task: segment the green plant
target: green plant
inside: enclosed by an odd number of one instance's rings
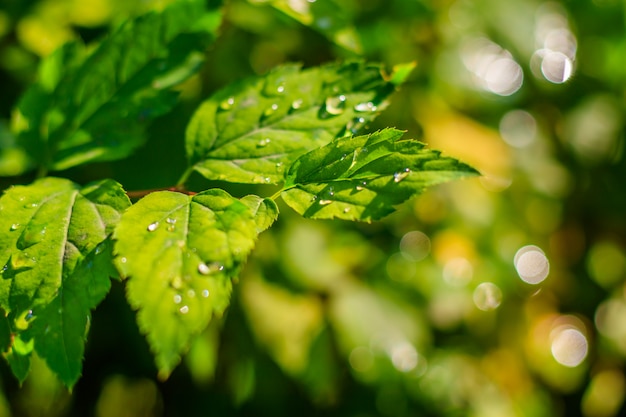
[[[38,80],[23,95],[14,112],[11,146],[2,150],[0,165],[5,175],[38,170],[38,179],[28,185],[16,185],[6,190],[0,201],[0,309],[0,341],[11,369],[20,382],[28,375],[31,352],[36,352],[69,388],[79,379],[90,313],[107,295],[112,279],[125,278],[128,302],[137,312],[137,321],[154,354],[161,378],[167,378],[195,336],[228,307],[232,287],[259,234],[278,218],[277,197],[306,218],[370,221],[385,217],[398,205],[432,185],[477,174],[471,167],[403,137],[401,130],[385,129],[366,135],[358,135],[386,106],[388,97],[406,78],[413,65],[403,65],[386,76],[379,66],[356,61],[303,69],[296,65],[280,66],[266,75],[229,85],[202,102],[187,127],[184,142],[189,165],[176,185],[168,189],[128,192],[118,183],[108,178],[82,186],[66,179],[46,175],[91,163],[124,159],[145,142],[145,128],[151,120],[174,109],[178,93],[174,88],[200,69],[207,45],[215,38],[220,19],[219,12],[205,9],[201,0],[176,2],[161,13],[152,13],[125,23],[93,48],[74,41],[42,61]],[[209,180],[274,186],[272,197],[253,195],[238,198],[217,187],[196,192],[188,189],[189,178],[194,171]]]

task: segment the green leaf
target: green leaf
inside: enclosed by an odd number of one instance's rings
[[[117,274],[112,267],[112,257],[107,238],[120,217],[120,213],[131,204],[120,185],[111,180],[100,181],[81,188],[67,179],[45,178],[27,186],[17,186],[7,190],[0,200],[0,265],[4,265],[0,272],[0,305],[7,313],[12,332],[34,342],[34,348],[66,385],[72,386],[79,377],[86,333],[90,312],[104,297],[110,288],[109,276]],[[15,340],[11,349],[16,349]]]
[[[204,57],[203,52],[216,30],[214,14],[207,14],[201,0],[177,1],[161,13],[151,13],[126,23],[104,40],[90,53],[80,43],[66,45],[42,63],[38,81],[23,96],[17,108],[14,124],[19,144],[42,165],[49,169],[60,170],[88,162],[120,159],[128,155],[144,141],[144,130],[148,121],[170,110],[176,103],[177,93],[170,88],[185,80],[199,69]]]
[[[304,217],[320,219],[336,218],[365,221],[377,220],[394,211],[393,207],[422,192],[426,187],[460,178],[477,175],[474,169],[452,158],[442,157],[438,151],[425,149],[423,144],[414,140],[400,140],[404,132],[393,129],[387,129],[365,136],[339,138],[326,146],[307,153],[294,162],[286,176],[285,190],[281,193],[285,202]]]
[[[253,213],[255,221],[257,225],[257,233],[260,233],[268,229],[276,220],[279,214],[279,210],[275,202],[270,198],[264,198],[254,195],[249,195],[242,198],[241,202],[247,205]]]
[[[303,70],[294,65],[281,67],[263,77],[256,77],[225,88],[204,102],[195,113],[188,127],[186,138],[187,154],[191,168],[209,179],[246,183],[279,183],[283,181],[284,170],[299,156],[308,151],[327,144],[336,137],[360,131],[387,106],[386,98],[394,91],[395,85],[384,78],[380,66],[354,62],[342,64],[336,64]]]
[[[131,306],[138,310],[137,319],[140,329],[144,333],[155,355],[160,377],[165,379],[177,364],[193,338],[206,328],[213,314],[221,315],[229,304],[232,282],[254,244],[257,226],[254,216],[249,207],[222,190],[214,189],[191,196],[169,191],[154,192],[143,198],[125,213],[114,233],[117,266],[123,277],[127,277],[127,297]]]
[[[338,45],[357,54],[362,54],[362,47],[361,40],[352,22],[353,19],[344,3],[335,0],[313,1],[271,0],[270,3],[273,7],[289,16],[295,20],[319,32]]]

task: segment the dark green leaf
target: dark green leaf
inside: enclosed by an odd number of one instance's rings
[[[285,191],[281,194],[286,203],[303,216],[311,218],[336,218],[366,221],[377,220],[394,211],[394,206],[420,193],[427,187],[444,182],[478,174],[474,169],[452,158],[442,157],[438,151],[425,149],[423,144],[414,140],[400,140],[404,132],[392,129],[386,129],[367,136],[345,137],[336,140],[326,146],[307,153],[294,162],[286,176]]]
[[[156,362],[162,378],[167,377],[188,347],[192,338],[206,328],[213,314],[221,315],[228,305],[232,286],[232,280],[238,273],[241,265],[254,245],[257,227],[253,214],[248,206],[221,190],[213,189],[191,196],[169,191],[155,192],[142,199],[126,212],[115,231],[117,263],[118,268],[124,277],[128,277],[127,296],[132,307],[138,310],[137,318],[141,331],[146,334],[149,343],[156,356]]]
[[[177,94],[169,88],[181,82],[197,71],[203,60],[203,52],[216,29],[215,19],[205,13],[201,0],[178,1],[160,13],[151,13],[127,22],[89,53],[78,43],[67,45],[42,63],[38,82],[25,93],[18,106],[15,124],[19,142],[40,164],[54,170],[61,170],[87,162],[119,159],[128,155],[143,142],[143,131],[148,121],[170,110],[175,105]]]
[[[32,340],[38,353],[69,387],[79,378],[85,337],[90,311],[104,298],[109,288],[109,276],[116,274],[112,266],[112,258],[107,240],[122,211],[131,204],[120,185],[108,179],[81,188],[66,179],[46,178],[27,186],[19,186],[9,189],[0,200],[0,263],[2,265],[0,285],[0,307],[7,311],[13,333],[26,335],[25,340]]]
[[[385,99],[394,91],[395,85],[384,78],[379,66],[360,63],[346,63],[301,70],[295,65],[282,67],[263,77],[254,78],[226,88],[204,102],[196,112],[188,127],[186,141],[188,157],[191,167],[207,178],[244,183],[280,183],[283,179],[284,170],[301,154],[328,143],[336,137],[359,131],[387,105]]]
[[[277,9],[303,24],[319,32],[338,45],[358,54],[362,54],[362,44],[348,11],[339,0],[309,1],[305,1],[271,0],[270,4]]]

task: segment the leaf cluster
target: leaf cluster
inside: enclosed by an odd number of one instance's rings
[[[363,136],[363,129],[387,106],[389,97],[410,72],[410,63],[387,75],[379,65],[356,62],[339,63],[304,69],[297,65],[282,66],[265,75],[243,80],[214,93],[200,104],[187,127],[184,143],[189,164],[175,188],[147,193],[133,204],[123,186],[110,178],[84,185],[46,174],[100,161],[120,160],[132,154],[145,140],[146,125],[153,119],[173,109],[178,99],[175,87],[196,73],[204,60],[205,49],[216,36],[220,12],[205,9],[202,1],[180,1],[158,13],[150,13],[125,23],[96,45],[68,44],[41,62],[39,77],[17,104],[12,122],[15,149],[1,151],[0,160],[18,152],[28,157],[21,171],[38,170],[40,178],[30,184],[10,187],[0,199],[0,339],[4,356],[20,382],[27,377],[31,353],[36,352],[69,388],[80,376],[91,311],[107,296],[112,278],[125,280],[128,304],[137,311],[137,321],[154,354],[160,377],[167,378],[196,336],[207,327],[212,317],[222,315],[228,306],[233,286],[260,233],[270,227],[279,215],[275,200],[279,197],[304,218],[375,221],[394,211],[394,207],[435,184],[477,174],[471,167],[405,138],[400,130],[386,129]],[[271,197],[254,195],[236,198],[220,188],[187,191],[188,178],[195,172],[209,180],[279,186],[278,192]]]

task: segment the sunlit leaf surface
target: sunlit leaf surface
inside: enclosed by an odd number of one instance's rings
[[[386,99],[394,90],[395,84],[387,81],[381,72],[380,66],[360,63],[345,63],[302,70],[296,65],[280,67],[263,77],[253,78],[223,89],[207,100],[199,107],[189,125],[186,140],[187,153],[191,167],[207,178],[246,183],[278,183],[282,181],[284,170],[302,153],[326,144],[337,137],[361,131],[387,104]]]
[[[340,138],[321,148],[307,153],[295,161],[286,176],[285,191],[281,194],[286,203],[303,216],[311,218],[337,218],[367,221],[379,219],[395,210],[394,206],[421,192],[427,187],[444,182],[478,174],[474,169],[452,158],[440,156],[440,152],[423,148],[423,144],[414,140],[401,140],[403,132],[391,128],[365,136]]]
[[[28,186],[17,186],[7,190],[0,200],[0,259],[1,270],[0,291],[0,306],[7,312],[12,333],[21,333],[11,347],[11,355],[27,357],[34,348],[66,385],[72,386],[80,375],[84,344],[90,312],[105,297],[110,285],[109,276],[116,276],[107,239],[123,211],[130,203],[120,185],[111,180],[97,182],[82,188],[67,180],[47,177]],[[26,360],[11,360],[12,367]],[[18,377],[25,378],[26,372],[20,371]],[[19,342],[30,349],[20,349]]]
[[[205,329],[213,314],[221,315],[229,304],[233,278],[237,275],[241,265],[254,245],[257,227],[253,213],[249,207],[221,190],[216,189],[189,196],[181,193],[166,191],[152,193],[141,200],[126,212],[115,232],[117,265],[123,276],[127,278],[127,297],[132,307],[138,310],[137,318],[141,331],[147,335],[148,342],[155,354],[161,377],[167,377],[188,347],[192,338]]]

